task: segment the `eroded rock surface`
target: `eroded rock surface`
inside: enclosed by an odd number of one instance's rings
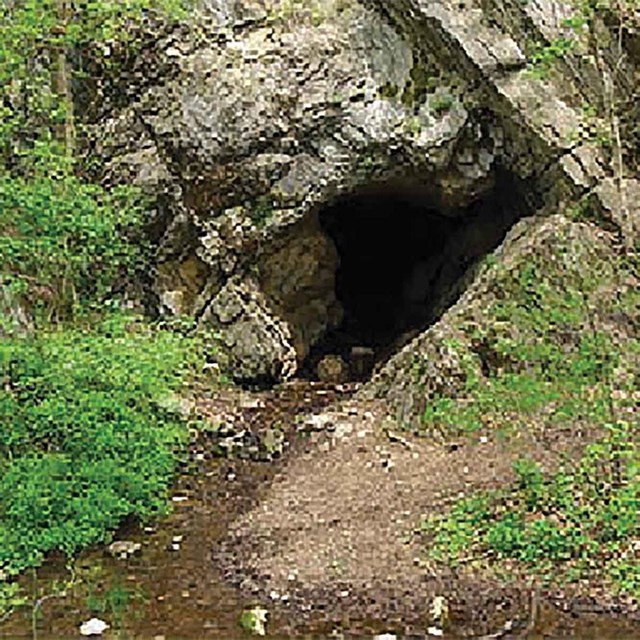
[[[527,42],[566,35],[566,5],[557,2],[497,3],[472,0],[463,3],[411,0],[389,3],[373,0],[311,0],[290,4],[272,0],[233,2],[205,0],[188,26],[166,36],[156,47],[153,64],[136,72],[147,76],[128,105],[101,124],[101,147],[108,160],[105,181],[134,181],[156,196],[155,231],[159,239],[158,271],[154,287],[164,314],[194,314],[218,327],[236,378],[284,379],[291,375],[324,332],[340,324],[342,314],[332,286],[338,262],[330,242],[314,224],[318,209],[341,196],[379,185],[394,185],[423,206],[454,216],[491,190],[506,191],[499,178],[507,171],[522,188],[512,219],[537,212],[555,212],[585,195],[593,208],[632,243],[638,231],[638,184],[631,171],[613,180],[605,151],[587,133],[593,125],[580,106],[602,95],[603,76],[615,61],[590,62],[580,36],[575,49],[543,79],[527,70]],[[616,81],[631,94],[637,58],[631,56],[617,66]],[[418,266],[416,280],[433,277],[434,264]],[[455,250],[471,240],[461,235],[450,240]]]
[[[543,218],[530,217],[515,225],[491,261],[476,273],[459,299],[434,325],[417,337],[388,361],[362,391],[362,396],[384,398],[392,414],[402,424],[419,426],[427,403],[438,397],[453,397],[464,390],[466,382],[474,377],[479,380],[496,373],[501,365],[497,354],[492,354],[491,346],[478,341],[478,329],[486,330],[490,335],[493,326],[499,322],[493,310],[495,304],[516,294],[523,285],[521,278],[528,268],[538,269],[536,279],[545,278],[561,291],[579,291],[583,297],[585,308],[590,310],[592,326],[582,326],[582,332],[594,331],[593,327],[608,327],[614,347],[626,354],[625,343],[634,336],[639,321],[638,310],[623,312],[615,306],[616,297],[635,289],[640,285],[636,277],[620,279],[615,273],[615,237],[592,224],[574,222],[560,215]],[[508,327],[513,340],[521,339],[518,326],[503,319],[501,326]],[[629,353],[626,366],[630,373],[640,366],[637,354]],[[566,340],[568,350],[577,338],[564,336],[560,326],[556,338],[559,344]]]

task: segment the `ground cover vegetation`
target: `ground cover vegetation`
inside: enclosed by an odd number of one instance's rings
[[[537,462],[525,457],[514,465],[516,480],[512,486],[461,498],[447,513],[434,515],[422,523],[433,561],[493,570],[503,575],[533,576],[547,584],[586,579],[606,584],[615,591],[640,596],[640,575],[637,543],[640,532],[640,442],[637,419],[639,381],[636,366],[640,352],[640,338],[615,334],[610,324],[596,320],[600,313],[606,317],[635,318],[640,307],[640,265],[636,257],[621,256],[617,263],[592,262],[592,270],[583,263],[575,263],[575,289],[554,281],[549,268],[530,260],[510,273],[488,313],[494,322],[469,327],[469,374],[463,390],[455,397],[437,397],[424,413],[425,428],[458,437],[475,433],[487,437],[509,437],[522,431],[544,438],[556,430],[594,434],[593,441],[577,459],[570,454],[557,470],[545,472]],[[484,375],[478,375],[473,359],[483,359]],[[618,294],[607,299],[603,292]]]
[[[429,561],[508,577],[526,577],[539,586],[581,582],[603,586],[613,592],[640,598],[640,427],[636,408],[640,397],[638,320],[640,269],[637,241],[627,238],[614,260],[604,260],[586,250],[581,256],[568,246],[552,264],[548,256],[535,256],[506,273],[503,265],[485,264],[487,270],[503,269],[496,277],[495,301],[487,311],[489,321],[467,327],[470,349],[454,343],[451,348],[462,350],[469,366],[466,383],[458,396],[434,398],[424,414],[424,428],[452,436],[487,433],[506,437],[523,429],[543,435],[562,428],[580,433],[590,429],[595,436],[576,461],[574,454],[552,472],[525,456],[514,464],[514,485],[461,498],[446,512],[427,517],[420,527],[427,540]],[[603,147],[619,189],[619,206],[624,220],[626,204],[621,185],[625,175],[623,160],[638,155],[637,138],[628,100],[614,76],[606,71],[604,59],[614,60],[616,70],[626,63],[622,40],[637,29],[640,5],[634,0],[623,1],[575,2],[575,15],[563,23],[569,32],[553,41],[539,44],[531,56],[531,71],[540,79],[551,77],[555,66],[576,51],[590,55],[602,77],[602,97],[583,109],[594,125],[585,135]],[[592,226],[602,222],[585,199],[564,213],[570,218]]]
[[[90,179],[92,157],[83,150],[85,127],[90,123],[78,116],[78,105],[92,89],[86,70],[91,64],[115,68],[136,46],[135,34],[147,21],[171,21],[181,16],[186,5],[178,0],[9,0],[0,6],[0,285],[4,305],[0,305],[0,598],[0,618],[23,600],[12,578],[28,567],[38,566],[47,552],[57,549],[70,559],[82,548],[107,539],[125,516],[148,518],[166,512],[168,488],[184,449],[187,426],[172,398],[186,381],[198,375],[203,358],[202,343],[187,324],[176,328],[154,324],[127,310],[122,287],[148,266],[149,253],[143,241],[145,197],[132,187],[106,188]],[[19,331],[11,314],[17,309],[25,310],[31,321]]]

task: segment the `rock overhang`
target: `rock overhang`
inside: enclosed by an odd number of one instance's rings
[[[479,6],[466,13],[453,6],[405,0],[406,11],[388,10],[375,2],[336,2],[320,15],[312,2],[302,2],[300,15],[274,15],[270,3],[244,3],[252,18],[234,16],[235,9],[227,7],[223,24],[214,27],[214,44],[182,47],[178,75],[152,88],[110,124],[129,146],[132,122],[142,132],[137,147],[115,155],[107,173],[125,175],[159,195],[166,224],[158,252],[158,273],[154,287],[163,313],[193,314],[219,328],[231,367],[240,379],[281,379],[293,373],[321,335],[343,321],[344,306],[333,289],[341,255],[321,223],[322,212],[342,201],[391,188],[412,206],[422,206],[442,216],[465,217],[461,212],[506,191],[518,196],[509,215],[514,221],[526,213],[552,211],[582,195],[593,193],[597,205],[611,213],[615,208],[615,190],[608,188],[599,150],[592,145],[572,141],[570,134],[581,122],[580,110],[564,100],[567,90],[528,76],[520,44],[512,26],[487,23]]]

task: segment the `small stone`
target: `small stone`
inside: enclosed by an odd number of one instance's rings
[[[181,548],[179,544],[172,544],[170,548],[173,551],[179,551],[180,549]]]
[[[180,543],[183,541],[184,537],[183,535],[176,535],[172,537],[172,542],[175,543]]]
[[[124,559],[128,556],[133,554],[141,549],[141,544],[133,541],[122,540],[120,541],[115,541],[108,546],[108,550],[113,556]]]
[[[250,410],[255,409],[262,408],[266,405],[261,399],[257,398],[246,398],[241,400],[239,404],[239,408],[245,410]]]
[[[109,626],[107,623],[97,618],[93,618],[85,622],[80,625],[80,634],[84,636],[102,635],[102,634]]]
[[[433,636],[442,637],[444,634],[443,630],[439,628],[431,626],[432,627],[428,627],[427,631],[428,635]]]
[[[240,621],[241,626],[246,630],[258,635],[262,636],[266,635],[265,625],[267,620],[268,611],[261,607],[257,606],[250,609],[246,610],[241,614]]]
[[[316,374],[319,380],[330,383],[340,383],[345,381],[348,375],[348,369],[347,365],[341,357],[337,355],[327,355],[319,361],[316,367]]]
[[[174,496],[173,495],[172,500],[174,503],[178,503],[183,502],[188,500],[188,497],[186,496]]]
[[[334,436],[336,438],[343,438],[352,433],[353,429],[353,425],[349,423],[340,423],[336,425]]]
[[[328,415],[324,414],[315,414],[308,417],[305,421],[302,426],[303,430],[307,430],[320,431],[327,429],[331,424],[332,426],[334,420],[333,416]]]

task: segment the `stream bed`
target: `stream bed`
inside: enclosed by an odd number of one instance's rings
[[[283,605],[272,607],[242,594],[225,581],[223,573],[212,560],[212,548],[224,538],[231,522],[257,504],[275,475],[300,448],[313,446],[296,432],[300,418],[349,397],[357,385],[328,385],[294,382],[273,390],[251,393],[241,413],[248,429],[260,430],[278,424],[286,435],[284,453],[268,461],[211,456],[212,443],[201,435],[195,439],[173,491],[171,515],[149,527],[134,522],[124,523],[113,539],[125,543],[119,555],[102,546],[81,554],[70,571],[62,557],[50,556],[41,568],[25,573],[20,582],[30,602],[0,624],[0,638],[33,638],[37,640],[79,639],[79,624],[95,616],[109,623],[104,640],[159,640],[236,639],[254,637],[238,624],[243,610],[259,604],[268,606],[267,639],[292,638],[292,628],[300,638],[349,638],[353,628],[331,628],[320,614],[298,625]],[[566,638],[609,640],[640,640],[640,633],[624,620],[597,615],[561,619],[554,608],[542,605],[534,627],[514,633],[500,629],[491,638],[529,639]],[[402,630],[387,628],[384,620],[372,620],[353,635],[364,638],[387,633],[402,637]],[[202,397],[200,411],[207,414],[207,403],[216,403],[216,396]]]

